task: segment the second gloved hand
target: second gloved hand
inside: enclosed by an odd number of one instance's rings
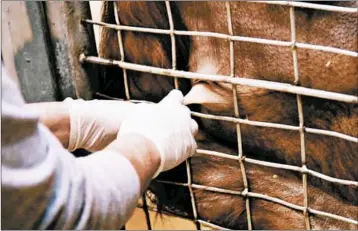
[[[197,133],[198,127],[197,123],[191,118],[190,111],[183,103],[184,98],[181,92],[177,90],[174,90],[158,104],[141,104],[133,110],[131,116],[126,119],[122,122],[121,127],[118,134],[118,138],[127,134],[138,134],[145,137],[152,142],[160,152],[161,162],[159,167],[153,178],[155,178],[161,172],[166,171],[175,167],[195,153],[197,146],[194,136]]]
[[[92,152],[101,150],[104,148],[117,137],[118,131],[124,118],[130,114],[137,105],[130,102],[126,102],[113,100],[94,100],[86,101],[79,99],[74,100],[70,98],[67,98],[63,101],[68,105],[70,114],[70,133],[68,149],[69,151],[73,151],[77,149],[85,149]]]

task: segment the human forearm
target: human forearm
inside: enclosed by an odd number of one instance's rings
[[[70,129],[70,118],[68,106],[63,102],[44,102],[40,103],[33,103],[24,105],[26,108],[35,112],[39,115],[40,122],[44,124],[58,139],[65,148],[67,148],[69,143]]]
[[[158,168],[160,164],[160,156],[159,152],[152,142],[146,138],[140,135],[136,134],[127,134],[114,141],[103,150],[108,150],[113,151],[127,158],[131,163],[135,169],[137,173],[140,180],[141,188],[141,192],[143,193],[149,184],[151,180]]]
[[[113,141],[106,149],[117,152],[127,158],[135,168],[139,177],[142,191],[143,192],[147,187],[154,174],[158,168],[160,163],[160,155],[153,143],[144,137],[136,134],[130,134]],[[26,107],[37,112],[40,116],[40,121],[49,128],[52,133],[57,137],[65,148],[68,148],[70,129],[70,120],[68,106],[62,102],[45,102],[43,103],[39,103],[27,104]]]

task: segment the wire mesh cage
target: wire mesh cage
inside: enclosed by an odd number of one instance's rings
[[[182,78],[226,83],[232,85],[232,94],[234,101],[234,117],[208,114],[193,111],[192,116],[206,119],[226,121],[236,124],[237,138],[237,155],[235,156],[210,150],[197,149],[197,153],[236,160],[240,166],[245,189],[241,191],[236,191],[196,184],[192,182],[190,159],[186,160],[187,183],[182,183],[166,181],[160,181],[162,183],[188,187],[190,194],[194,221],[198,230],[203,225],[208,225],[215,229],[228,229],[203,220],[198,216],[193,189],[197,189],[242,196],[245,200],[248,229],[253,229],[252,222],[252,213],[250,207],[250,199],[258,198],[273,202],[303,213],[306,228],[311,230],[310,218],[312,214],[346,222],[358,226],[358,221],[352,218],[317,210],[310,207],[308,198],[307,181],[308,176],[313,176],[330,182],[353,187],[358,187],[358,181],[335,178],[310,169],[306,166],[306,151],[305,138],[306,134],[317,134],[335,137],[352,142],[358,143],[358,138],[356,137],[334,131],[312,128],[305,126],[303,110],[302,96],[306,96],[343,102],[351,104],[358,104],[358,96],[303,87],[299,85],[300,81],[297,49],[309,49],[333,53],[358,58],[358,52],[316,44],[309,44],[296,41],[295,7],[307,8],[316,10],[357,14],[357,8],[300,2],[278,1],[259,1],[255,4],[269,4],[286,6],[289,13],[291,37],[291,41],[283,41],[234,35],[231,2],[225,2],[228,34],[205,31],[187,31],[175,29],[170,2],[165,1],[169,25],[169,29],[149,28],[121,25],[118,14],[117,4],[114,5],[115,24],[86,19],[82,22],[112,29],[117,31],[120,56],[118,60],[108,59],[82,54],[79,58],[82,63],[89,63],[122,67],[126,100],[131,100],[130,91],[128,85],[128,77],[127,70],[151,73],[174,79],[175,88],[178,88],[178,78]],[[294,84],[289,84],[262,80],[243,78],[235,75],[235,57],[234,42],[257,43],[285,47],[291,51],[293,60]],[[298,132],[300,137],[301,153],[301,166],[295,166],[264,161],[245,157],[243,150],[240,126],[243,124],[251,126],[275,128]],[[299,122],[298,126],[256,121],[240,118],[236,85],[248,86],[288,93],[296,95]],[[229,41],[230,75],[203,74],[186,71],[177,70],[176,50],[176,39],[177,35],[212,37]],[[301,173],[304,199],[303,206],[298,205],[270,196],[250,191],[245,169],[247,163],[275,168],[290,170]],[[172,68],[168,69],[137,64],[125,60],[125,52],[122,36],[123,31],[169,35],[171,40],[171,52]],[[143,196],[143,207],[146,213],[148,229],[152,229],[147,209],[146,200]]]
[[[131,100],[130,91],[128,85],[128,77],[127,70],[157,74],[169,78],[174,78],[174,86],[178,88],[178,78],[184,78],[192,80],[201,80],[232,84],[232,96],[234,100],[234,117],[208,114],[193,111],[191,116],[207,119],[225,121],[236,124],[237,140],[238,147],[236,156],[210,150],[197,149],[197,153],[231,159],[237,161],[240,166],[244,187],[243,191],[237,191],[197,184],[192,182],[190,159],[186,160],[187,182],[182,183],[167,181],[161,181],[161,183],[176,185],[189,188],[193,214],[193,220],[198,230],[203,225],[207,225],[215,229],[227,229],[227,227],[222,227],[201,219],[198,215],[193,189],[197,189],[226,194],[242,196],[245,200],[246,214],[248,229],[253,229],[252,220],[253,215],[250,206],[250,199],[258,198],[273,202],[303,213],[306,228],[311,230],[310,216],[315,215],[326,217],[346,222],[358,226],[358,221],[350,217],[346,217],[311,208],[308,200],[307,179],[309,175],[331,182],[352,187],[358,187],[358,181],[335,178],[310,169],[306,164],[306,149],[305,138],[306,134],[317,134],[335,137],[352,142],[358,143],[358,138],[334,131],[312,128],[305,126],[303,110],[302,96],[306,96],[338,101],[350,104],[358,104],[358,96],[303,87],[299,85],[300,81],[297,49],[309,49],[343,55],[358,58],[358,52],[316,44],[309,44],[296,41],[296,34],[295,11],[296,7],[313,9],[322,11],[341,12],[353,14],[357,14],[357,8],[300,2],[280,1],[257,1],[256,4],[269,4],[286,6],[289,13],[291,37],[291,41],[283,41],[234,35],[231,2],[225,2],[228,34],[205,31],[188,31],[175,29],[170,1],[165,1],[165,5],[169,24],[169,29],[148,28],[122,25],[119,19],[117,5],[114,5],[115,24],[106,23],[89,19],[83,19],[84,23],[95,25],[116,30],[118,38],[118,45],[120,52],[119,60],[108,59],[82,54],[79,58],[82,63],[89,63],[122,67],[126,100]],[[235,57],[234,42],[257,43],[285,47],[291,51],[293,62],[294,84],[276,82],[245,78],[235,75]],[[240,126],[243,124],[252,126],[282,129],[299,133],[301,150],[301,166],[295,166],[264,161],[246,157],[243,151],[241,131]],[[249,120],[240,118],[236,85],[247,86],[288,93],[296,95],[299,122],[299,126]],[[176,39],[177,35],[211,37],[229,41],[230,75],[222,75],[206,74],[177,70],[176,50]],[[281,199],[250,191],[249,184],[244,166],[248,163],[269,167],[290,170],[301,174],[302,180],[304,201],[302,206],[291,203]],[[122,35],[123,31],[127,31],[143,33],[161,34],[170,36],[171,42],[171,52],[172,68],[168,69],[137,64],[126,61]],[[148,213],[148,208],[145,197],[143,197],[143,208],[146,214],[148,229],[152,229]]]
[[[330,176],[307,167],[306,141],[307,135],[312,134],[333,137],[357,144],[358,138],[354,136],[335,131],[310,127],[305,124],[302,97],[309,97],[334,101],[354,105],[358,104],[358,96],[300,86],[299,58],[296,52],[300,49],[305,49],[347,56],[358,60],[358,50],[350,50],[318,44],[310,44],[297,41],[296,8],[310,9],[327,12],[351,14],[356,17],[358,12],[358,7],[346,7],[317,3],[285,1],[249,1],[253,4],[265,4],[285,7],[289,14],[290,41],[285,41],[263,38],[235,35],[232,9],[234,2],[225,2],[225,11],[227,33],[204,31],[195,31],[178,29],[173,18],[172,6],[173,2],[165,1],[166,16],[169,23],[169,28],[151,28],[123,25],[120,20],[118,4],[113,4],[113,14],[115,18],[115,23],[109,23],[90,19],[88,6],[83,7],[83,3],[47,3],[47,14],[54,14],[57,7],[72,9],[73,15],[68,14],[60,20],[66,21],[65,25],[78,25],[61,28],[66,36],[58,41],[65,41],[67,61],[73,69],[64,71],[65,67],[60,68],[62,74],[67,74],[62,78],[68,78],[67,72],[77,73],[71,81],[74,90],[63,95],[76,96],[89,99],[92,93],[99,97],[137,102],[143,102],[132,97],[130,93],[129,80],[132,76],[127,72],[132,71],[154,74],[174,80],[174,87],[178,89],[180,79],[224,83],[232,86],[233,109],[232,116],[212,114],[195,111],[191,112],[192,116],[197,118],[227,122],[235,124],[237,148],[236,156],[226,153],[208,149],[197,149],[197,154],[217,157],[235,161],[240,169],[241,178],[243,182],[243,190],[238,191],[201,184],[193,182],[191,163],[191,159],[186,160],[185,165],[187,176],[186,183],[163,180],[155,180],[159,183],[187,188],[189,192],[192,214],[192,220],[198,230],[205,226],[215,229],[229,229],[213,222],[202,218],[198,212],[194,190],[199,190],[242,197],[244,201],[247,229],[256,229],[253,221],[252,200],[259,199],[268,201],[299,212],[303,215],[305,228],[312,229],[311,216],[319,216],[341,221],[352,225],[353,229],[358,227],[358,219],[320,210],[310,207],[308,184],[308,177],[314,177],[329,182],[357,189],[358,181],[338,178]],[[236,75],[235,56],[234,44],[238,42],[242,43],[263,44],[287,49],[291,54],[292,60],[293,84],[242,77]],[[237,86],[247,86],[294,95],[296,97],[298,126],[271,122],[265,122],[241,118],[240,113]],[[299,134],[300,155],[301,165],[298,166],[256,159],[245,155],[243,147],[242,126],[279,129]],[[177,57],[178,47],[177,36],[199,37],[203,38],[208,37],[229,42],[229,75],[211,74],[179,70]],[[246,168],[249,163],[258,167],[266,167],[292,171],[301,175],[303,194],[303,204],[299,205],[288,201],[251,190]],[[165,68],[138,64],[127,60],[125,46],[123,40],[123,32],[130,32],[165,35],[170,37],[171,68]],[[112,66],[121,68],[123,75],[124,99],[111,97],[100,91],[94,86],[96,71],[96,66]],[[115,30],[118,41],[118,47],[120,55],[117,59],[100,58],[95,50],[89,48],[95,45],[87,41],[88,34],[93,37],[92,32],[88,27],[92,25]],[[153,228],[149,213],[150,209],[156,210],[147,204],[148,196],[144,195],[139,205],[144,211],[148,230]],[[58,52],[54,55],[59,67],[61,63],[60,56],[63,52]],[[50,34],[56,32],[56,25],[49,28]],[[81,40],[75,38],[79,33],[86,38]],[[84,25],[85,31],[80,28]],[[84,77],[87,72],[87,81]],[[47,20],[51,21],[51,16]],[[79,45],[77,41],[82,41]]]

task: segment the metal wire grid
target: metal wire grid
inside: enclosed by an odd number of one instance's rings
[[[248,191],[249,191],[248,186],[248,181],[245,168],[243,152],[241,130],[240,123],[236,123],[236,130],[238,149],[238,158],[244,185],[244,188],[241,194],[244,196],[245,200],[246,213],[247,215],[248,229],[252,231],[252,226],[251,213],[249,197],[246,196]],[[230,45],[229,49],[230,57],[230,74],[231,78],[235,78],[235,70],[234,47],[234,42],[230,39]],[[232,89],[234,108],[234,113],[236,119],[240,117],[238,105],[237,89],[236,85],[232,84]],[[230,2],[226,2],[227,19],[228,29],[230,36],[233,36],[233,27],[232,22]]]
[[[358,187],[358,182],[331,177],[306,168],[305,133],[318,134],[336,137],[353,142],[358,143],[358,138],[337,132],[305,127],[303,118],[302,95],[356,104],[358,103],[358,97],[349,95],[307,88],[298,86],[299,82],[297,48],[302,48],[335,53],[354,57],[358,57],[358,52],[331,47],[296,42],[295,11],[295,7],[298,7],[337,12],[358,13],[358,8],[333,6],[301,2],[281,1],[252,1],[254,2],[289,6],[290,16],[291,42],[248,37],[238,36],[233,35],[230,2],[226,2],[227,17],[229,34],[207,32],[175,30],[169,1],[165,1],[169,23],[169,30],[163,29],[133,27],[120,25],[117,7],[114,3],[116,25],[85,19],[84,22],[117,30],[120,53],[120,60],[110,60],[97,57],[80,55],[81,62],[85,62],[106,65],[114,65],[122,68],[124,77],[126,99],[130,100],[126,69],[130,70],[174,77],[174,86],[178,88],[178,78],[195,79],[228,83],[232,85],[235,117],[221,116],[192,112],[192,116],[209,119],[232,122],[236,124],[238,147],[238,155],[234,156],[225,153],[208,150],[198,149],[197,153],[221,157],[239,161],[242,172],[244,187],[242,192],[196,184],[192,182],[190,167],[190,159],[186,161],[188,183],[181,183],[165,181],[157,181],[163,183],[187,187],[189,188],[194,218],[197,229],[200,229],[202,224],[218,229],[227,229],[198,218],[193,189],[198,189],[227,194],[243,196],[246,201],[248,228],[252,230],[252,225],[249,198],[257,198],[267,200],[304,213],[306,229],[311,229],[309,215],[314,214],[358,225],[358,221],[353,219],[309,208],[308,200],[307,179],[308,175],[316,177],[331,182],[349,186]],[[247,79],[235,76],[234,55],[234,41],[248,42],[289,47],[292,51],[294,76],[294,85],[253,79]],[[301,167],[251,159],[244,156],[242,146],[240,124],[245,124],[253,126],[276,128],[295,131],[299,131],[301,146]],[[296,94],[299,117],[299,126],[295,126],[273,123],[254,121],[239,118],[236,85],[242,85],[262,88],[270,90]],[[230,76],[203,74],[176,70],[176,48],[175,35],[206,36],[229,40],[230,45]],[[245,162],[258,165],[300,172],[302,176],[302,182],[304,190],[304,206],[299,206],[280,199],[249,191],[247,178],[245,170]],[[170,35],[172,50],[172,69],[166,69],[130,63],[124,60],[124,51],[121,30]],[[151,226],[145,196],[143,196],[143,206],[149,230]]]

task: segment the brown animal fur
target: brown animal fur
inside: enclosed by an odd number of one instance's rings
[[[303,49],[298,49],[300,85],[307,87],[349,94],[357,94],[357,58],[325,52]],[[358,19],[353,14],[325,12],[314,10],[296,9],[297,42],[324,45],[357,51],[357,37]],[[293,67],[291,51],[287,48],[244,42],[235,42],[235,74],[241,77],[252,78],[289,83],[293,83]],[[306,133],[307,168],[338,178],[357,181],[358,177],[358,164],[357,144],[337,138]],[[290,41],[289,11],[287,7],[245,2],[231,2],[235,35]],[[241,125],[242,135],[245,155],[253,158],[301,166],[300,149],[300,141],[298,132]],[[296,99],[294,95],[242,86],[237,86],[241,118],[259,121],[298,125],[298,116]],[[213,74],[229,75],[229,41],[195,36],[191,38],[176,35],[178,69]],[[303,97],[304,125],[308,127],[331,130],[357,137],[357,106],[333,101]],[[179,30],[195,30],[228,33],[225,12],[225,2],[172,2],[172,8],[175,28]],[[166,68],[171,68],[171,48],[169,36],[129,32],[123,32],[123,37],[126,61]],[[303,202],[300,177],[296,174],[257,166],[251,166],[247,169],[250,179],[250,190],[257,191],[277,197],[299,204]],[[310,205],[317,209],[348,216],[357,220],[356,213],[358,202],[358,189],[325,182],[310,176]],[[242,198],[196,190],[195,193],[200,217],[234,228],[245,228],[245,209]],[[240,170],[238,163],[205,156],[195,156],[192,162],[194,182],[242,190],[242,184]],[[302,214],[270,202],[255,199],[252,203],[254,227],[258,229],[300,229],[304,227]],[[164,2],[117,2],[121,24],[165,29],[169,27]],[[174,87],[172,79],[154,75],[128,71],[130,91],[132,98],[158,101]],[[214,101],[225,103],[206,102],[202,99],[194,99],[201,103],[199,111],[212,114],[233,116],[233,103],[231,86],[219,83],[203,82],[193,82],[193,86],[201,84],[207,86],[201,97],[215,93]],[[223,140],[228,147],[236,147],[236,133],[234,124],[219,121],[200,119],[201,129],[213,136],[212,146]],[[185,189],[173,188],[153,183],[152,190],[157,193],[158,199],[168,210],[183,210],[190,213],[191,208],[184,205],[188,200]],[[113,96],[124,97],[122,72],[119,68],[107,67],[103,70],[102,91]],[[105,28],[102,32],[100,56],[108,58],[119,59],[118,41],[116,32]],[[311,221],[315,228],[333,228],[353,229],[357,227],[330,219],[315,217]],[[184,169],[180,167],[160,177],[170,180],[185,181]],[[115,24],[112,3],[105,2],[103,10],[103,21]],[[188,92],[190,84],[184,80],[180,82],[184,94]],[[333,4],[347,6],[356,6],[355,2],[341,2]],[[274,180],[271,174],[277,174],[279,180]]]
[[[259,193],[274,197],[303,207],[303,190],[301,178],[296,174],[287,170],[280,170],[272,168],[259,166],[247,163],[245,164],[249,185],[250,192]],[[243,229],[247,229],[246,210],[245,201],[243,197],[194,189],[194,195],[196,200],[198,215],[201,219],[208,220],[214,223],[230,228]],[[240,166],[237,161],[204,155],[196,154],[191,159],[193,183],[203,185],[239,191],[241,192],[244,188]],[[304,217],[302,213],[275,203],[255,198],[250,200],[251,211],[254,229],[305,229]],[[309,185],[308,190],[310,208],[343,216],[358,220],[357,207],[351,204],[338,199],[336,194],[332,193],[329,194],[315,187]],[[159,196],[158,200],[165,204],[169,211],[178,212],[188,212],[187,216],[192,217],[192,211],[189,191],[185,188],[180,188],[169,185],[165,185],[157,182],[153,182],[150,189]],[[350,224],[329,218],[322,217],[315,215],[311,215],[310,221],[313,229],[358,229],[357,225]],[[218,151],[234,155],[237,151],[218,142],[213,142],[211,137],[204,135],[198,142],[199,148]],[[159,178],[166,180],[173,180],[173,175],[181,171],[177,169],[172,172],[165,173]],[[185,175],[184,177],[174,180],[177,182],[186,182]],[[186,168],[183,166],[180,167],[182,171]]]
[[[134,32],[123,32],[123,42],[125,49],[125,60],[129,62],[151,66],[166,68],[171,68],[172,64],[171,57],[171,43],[170,36],[138,33]],[[169,24],[167,19],[166,10],[164,2],[116,2],[120,12],[119,17],[121,24],[131,26],[158,28],[169,28]],[[129,78],[130,95],[135,99],[150,99],[156,102],[163,98],[174,87],[173,79],[150,74],[131,71],[127,71]],[[122,69],[113,67],[104,67],[102,74],[103,81],[102,90],[111,96],[124,97],[124,92],[118,89],[124,89]],[[112,59],[120,59],[118,40],[116,31],[111,29],[103,28],[102,33],[102,41],[99,52],[100,56]],[[177,47],[177,68],[180,70],[187,70],[188,59],[187,59],[190,46],[189,38],[185,36],[176,37]],[[104,2],[102,21],[115,24],[113,2]],[[179,80],[179,86],[183,93],[187,93],[190,87],[190,82],[187,80]],[[177,28],[185,30],[185,26],[180,21],[174,11],[173,15]]]

